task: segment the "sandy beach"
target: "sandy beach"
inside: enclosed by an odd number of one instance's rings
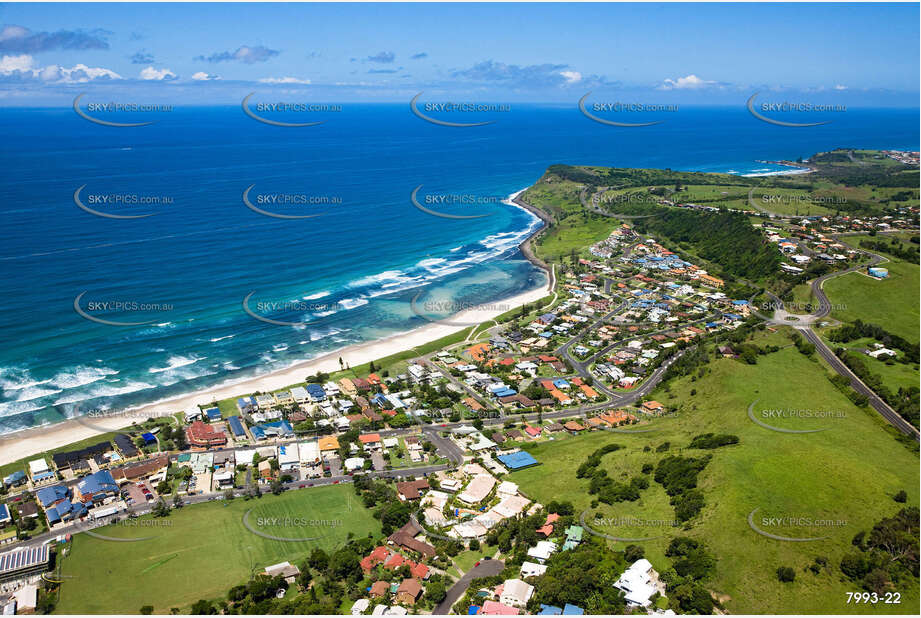
[[[304,381],[307,376],[320,372],[332,373],[340,370],[339,359],[353,367],[416,347],[468,328],[470,324],[484,322],[510,310],[545,297],[548,293],[548,286],[542,286],[516,296],[465,309],[451,316],[416,329],[377,340],[350,346],[294,364],[284,369],[254,377],[222,384],[190,394],[180,396],[82,421],[71,420],[51,425],[26,429],[0,437],[0,466],[49,450],[61,447],[105,432],[120,429],[153,416],[161,416],[191,409],[215,401],[259,391],[264,392],[276,390]],[[525,256],[540,267],[545,268],[526,249]],[[521,208],[512,202],[522,191],[511,195],[507,203]],[[533,234],[519,246],[526,246]]]

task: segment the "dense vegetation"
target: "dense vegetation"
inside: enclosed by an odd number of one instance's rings
[[[760,232],[754,228],[744,214],[731,212],[703,212],[688,210],[669,210],[661,216],[636,221],[635,226],[640,234],[652,233],[665,238],[671,242],[715,265],[718,274],[755,281],[775,276],[779,268],[780,256],[774,247],[764,239]]]
[[[885,518],[876,524],[868,534],[864,531],[859,532],[852,540],[856,550],[841,559],[840,568],[844,575],[868,591],[882,594],[888,591],[896,591],[912,585],[919,575],[919,509],[915,507],[901,509],[895,516]]]
[[[621,592],[613,586],[617,572],[622,571],[626,566],[621,554],[614,552],[603,543],[593,537],[572,550],[555,554],[550,559],[547,571],[540,579],[535,593],[528,605],[529,613],[536,613],[541,604],[553,605],[561,607],[568,603],[582,607],[586,614],[623,614],[625,605]]]
[[[689,520],[699,513],[705,503],[703,493],[696,489],[698,473],[706,467],[710,460],[710,455],[698,458],[688,458],[680,456],[668,456],[662,459],[656,466],[654,479],[663,486],[667,494],[671,497],[670,503],[674,508],[677,521],[685,521]]]
[[[617,444],[609,444],[593,452],[579,468],[576,473],[577,478],[590,478],[589,494],[597,495],[599,501],[608,504],[625,501],[634,501],[639,499],[641,490],[647,489],[649,485],[648,479],[641,475],[632,478],[629,483],[618,482],[608,476],[607,471],[600,468],[601,460],[604,455],[623,448]]]
[[[901,387],[894,392],[884,383],[881,377],[872,371],[864,357],[844,348],[837,348],[835,353],[861,380],[898,413],[915,426],[919,426],[919,408],[921,408],[921,390],[917,386]],[[874,339],[886,346],[900,351],[904,354],[898,359],[893,359],[887,362],[917,363],[919,358],[919,345],[910,342],[899,336],[889,332],[881,326],[864,322],[859,320],[832,330],[828,334],[828,339],[834,343],[845,343],[864,338]]]
[[[919,261],[919,249],[910,245],[902,246],[898,239],[894,238],[889,242],[879,240],[860,240],[859,247],[872,251],[884,252],[900,259],[916,263]]]
[[[694,437],[690,443],[688,448],[705,449],[713,449],[728,445],[737,444],[739,440],[738,436],[727,434],[722,434],[706,433]]]
[[[710,615],[714,607],[714,601],[704,584],[714,573],[716,560],[707,550],[702,542],[685,537],[677,537],[670,542],[665,554],[673,559],[672,569],[663,573],[662,578],[668,585],[669,597],[681,613]]]

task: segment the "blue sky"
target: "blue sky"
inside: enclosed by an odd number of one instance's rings
[[[758,90],[858,105],[918,105],[919,4],[257,4],[68,4],[0,4],[0,105],[68,105],[80,91],[138,101],[213,104],[238,102],[247,92],[294,95],[306,101],[406,101],[418,92],[478,101],[570,102],[591,90],[656,102],[732,104]]]

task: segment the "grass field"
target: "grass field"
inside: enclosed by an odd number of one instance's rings
[[[615,480],[626,480],[639,474],[644,463],[656,463],[667,453],[657,453],[655,448],[668,440],[671,454],[686,446],[693,436],[706,432],[729,433],[739,436],[740,444],[711,451],[683,451],[686,456],[714,455],[698,481],[707,503],[687,531],[668,527],[675,514],[662,487],[653,481],[637,503],[624,502],[590,509],[586,519],[590,526],[595,517],[630,519],[637,523],[627,526],[608,521],[598,527],[601,532],[629,538],[660,537],[641,543],[654,566],[661,571],[669,563],[663,552],[670,538],[682,533],[703,540],[718,558],[716,575],[709,585],[713,591],[730,597],[725,603],[730,613],[808,613],[903,612],[918,606],[918,588],[902,591],[902,606],[848,606],[845,593],[855,586],[842,580],[838,565],[855,534],[899,510],[891,495],[904,488],[909,494],[908,505],[918,505],[918,456],[893,438],[876,415],[854,407],[826,378],[824,366],[799,354],[793,347],[760,358],[754,367],[728,358],[714,361],[708,374],[694,381],[688,376],[653,394],[657,400],[678,408],[678,414],[653,421],[654,432],[630,435],[597,432],[556,444],[541,444],[529,450],[543,465],[511,474],[510,479],[538,501],[571,500],[579,511],[589,506],[588,482],[575,479],[575,470],[592,450],[612,442],[626,447],[604,457],[603,465]],[[769,532],[792,537],[829,536],[828,540],[804,543],[775,541],[758,535],[748,527],[747,515],[758,507],[760,517],[809,517],[845,523],[837,526],[771,527]],[[826,431],[809,434],[784,434],[759,427],[748,418],[747,407],[757,399],[756,413],[763,409],[808,410],[842,413],[844,417],[770,419],[775,426],[802,429],[828,427]],[[817,556],[828,556],[831,569],[816,575],[802,570]],[[781,585],[774,573],[780,565],[796,569],[796,582]],[[614,543],[621,550],[625,543]]]
[[[225,506],[222,500],[184,507],[166,519],[151,520],[157,524],[147,527],[111,526],[94,531],[106,536],[120,538],[155,537],[149,540],[134,542],[112,542],[80,534],[75,536],[70,554],[63,561],[62,573],[65,580],[56,612],[64,614],[137,613],[143,605],[152,605],[157,613],[168,613],[171,607],[186,608],[199,599],[223,597],[229,588],[248,579],[251,573],[282,561],[299,562],[314,548],[333,549],[345,541],[349,533],[359,536],[380,533],[380,524],[354,497],[352,487],[340,485],[288,492],[278,496],[267,494],[256,500],[235,499]],[[243,515],[251,509],[247,521],[258,532],[285,538],[320,537],[315,541],[292,542],[267,539],[253,533],[243,525]],[[277,522],[266,521],[266,518],[278,518]]]
[[[873,279],[861,272],[855,272],[830,279],[824,285],[824,289],[832,305],[837,308],[832,312],[832,317],[844,321],[852,321],[858,319],[883,326],[887,330],[915,343],[919,341],[919,269],[919,265],[893,259],[879,266],[889,270],[889,278],[881,280]]]

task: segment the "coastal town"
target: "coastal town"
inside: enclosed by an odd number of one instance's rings
[[[341,489],[375,511],[380,530],[342,540],[350,554],[354,593],[335,609],[354,615],[458,614],[481,615],[577,615],[587,613],[580,595],[550,590],[548,568],[585,552],[606,537],[566,500],[539,501],[514,480],[517,473],[537,470],[552,475],[539,453],[594,435],[640,434],[680,411],[675,402],[651,396],[677,362],[706,345],[716,345],[717,356],[754,364],[759,353],[744,341],[758,328],[775,331],[791,318],[830,323],[824,302],[800,311],[757,302],[758,290],[740,276],[729,282],[663,238],[627,218],[611,221],[607,235],[550,269],[548,294],[539,302],[513,309],[421,354],[410,353],[395,361],[306,376],[304,381],[272,392],[252,392],[140,418],[118,431],[101,430],[96,438],[4,466],[0,529],[0,594],[5,614],[52,611],[54,591],[64,587],[76,537],[120,541],[111,531],[144,521],[164,521],[208,504],[256,503],[289,494],[310,496]],[[766,216],[754,229],[775,253],[780,272],[794,283],[817,276],[824,279],[856,270],[880,281],[889,275],[876,254],[841,240],[849,234],[918,233],[916,205],[893,215]],[[651,562],[631,540],[607,535],[619,545],[616,573],[603,592],[603,607],[623,613],[676,614],[664,565]],[[252,573],[277,600],[311,591],[316,600],[322,552],[248,516],[252,507],[242,517],[243,534],[297,544],[284,562],[252,564]],[[89,411],[80,422],[91,428],[110,415],[109,411]],[[224,609],[228,612],[256,599],[247,588]],[[879,344],[867,353],[874,358],[901,354]],[[630,493],[650,484],[641,478],[615,490]],[[133,552],[136,544],[112,542],[110,552]],[[211,613],[217,607],[204,598],[192,613]],[[917,435],[882,412],[883,400],[875,408],[900,430]],[[694,210],[693,205],[675,203],[671,207]]]

